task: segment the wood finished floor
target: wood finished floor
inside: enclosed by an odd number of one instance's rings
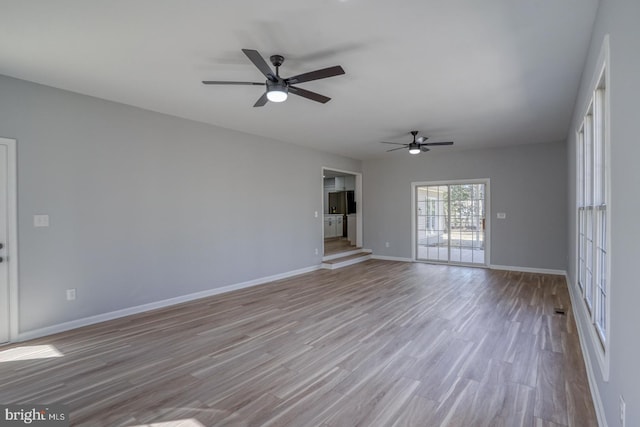
[[[322,270],[269,284],[112,321],[0,349],[5,356],[25,346],[52,345],[62,357],[0,362],[0,403],[64,403],[70,406],[72,425],[101,426],[133,426],[184,420],[183,426],[466,426],[575,426],[597,426],[565,280],[560,276],[494,271],[482,269],[371,260],[338,270]],[[565,317],[554,313],[556,305],[570,309]]]
[[[351,245],[346,238],[328,238],[324,240],[324,255],[332,255],[338,253],[345,252],[357,249],[356,245]]]

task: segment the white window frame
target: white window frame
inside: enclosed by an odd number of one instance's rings
[[[583,118],[576,131],[576,254],[575,274],[577,290],[583,299],[583,303],[577,303],[575,309],[581,312],[581,317],[590,321],[590,327],[585,332],[597,357],[604,380],[608,381],[610,358],[610,287],[611,243],[610,245],[611,215],[610,145],[610,71],[609,38],[607,34],[604,40],[590,88],[590,95],[583,110]],[[596,149],[601,147],[600,156],[604,155],[604,161],[597,162]],[[600,187],[601,194],[596,187],[600,181],[604,179],[604,185]],[[588,230],[591,230],[592,246],[588,243]],[[585,147],[591,147],[591,156],[586,152]],[[604,257],[597,256],[603,247]],[[604,221],[600,220],[603,212]],[[591,270],[591,278],[587,273]],[[604,132],[600,131],[603,124]]]

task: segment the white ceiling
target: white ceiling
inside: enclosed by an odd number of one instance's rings
[[[357,158],[409,155],[403,150],[385,154],[390,147],[378,141],[410,142],[409,130],[418,129],[432,141],[455,140],[455,147],[434,147],[435,151],[558,141],[566,137],[597,6],[599,0],[395,0],[55,0],[0,0],[0,74],[11,76],[148,109]],[[258,49],[266,59],[273,54],[283,54],[286,59],[280,71],[284,77],[339,64],[347,74],[299,85],[333,98],[325,105],[294,96],[282,104],[269,103],[260,109],[251,107],[264,90],[256,86],[203,86],[201,80],[263,81],[262,75],[241,52],[241,48]]]

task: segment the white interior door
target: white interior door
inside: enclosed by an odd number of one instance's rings
[[[8,147],[0,143],[0,247],[0,344],[9,341],[10,335],[10,300],[9,277],[9,271],[7,259],[8,215]]]

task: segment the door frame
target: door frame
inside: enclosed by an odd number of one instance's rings
[[[8,268],[9,286],[9,342],[13,342],[18,339],[19,329],[19,317],[18,313],[19,303],[18,268],[18,241],[17,218],[17,141],[14,139],[0,137],[0,145],[7,146],[7,240],[6,244],[7,250],[6,255]]]
[[[325,170],[353,175],[355,176],[355,187],[354,194],[356,206],[356,247],[362,247],[363,241],[362,230],[363,232],[362,219],[362,173],[325,166],[321,168],[320,182],[321,198],[321,210],[322,220],[320,222],[322,245],[322,256],[324,256],[324,207],[325,202],[324,197],[324,180]]]
[[[483,178],[479,179],[452,180],[442,181],[423,181],[411,183],[411,224],[412,232],[411,236],[412,248],[412,260],[416,262],[423,262],[452,265],[461,265],[487,268],[491,265],[490,260],[491,223],[490,182],[490,178]],[[484,264],[471,264],[455,262],[450,262],[426,261],[421,259],[417,259],[417,220],[416,216],[417,206],[417,187],[433,185],[460,185],[463,184],[485,184],[485,234],[484,238],[485,250],[485,255]]]

